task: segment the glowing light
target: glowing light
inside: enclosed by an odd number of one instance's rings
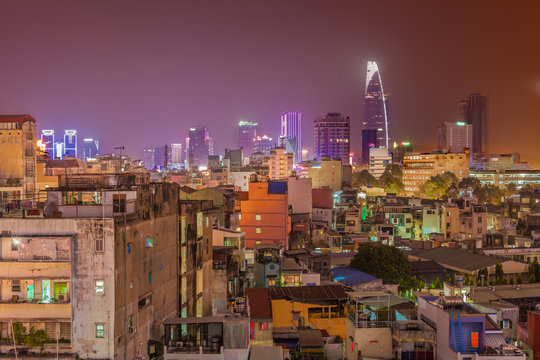
[[[457,121],[456,125],[457,124],[459,126],[465,126],[466,123],[462,121]]]
[[[409,146],[410,144],[411,143],[407,141],[405,142],[401,142],[401,145],[404,146]]]
[[[43,152],[47,151],[46,150],[46,145],[42,140],[38,140],[37,143],[37,149],[38,149]]]

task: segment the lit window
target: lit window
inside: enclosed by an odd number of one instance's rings
[[[95,280],[95,294],[98,295],[104,295],[104,280]]]
[[[146,240],[146,246],[147,248],[151,247],[155,247],[154,246],[155,243],[153,238],[147,237]]]
[[[256,215],[256,220],[260,221],[261,219],[261,215]]]
[[[259,234],[262,232],[261,229],[262,228],[256,228],[255,231],[258,235]]]
[[[103,323],[96,323],[95,326],[96,338],[104,338],[105,326],[105,324]]]

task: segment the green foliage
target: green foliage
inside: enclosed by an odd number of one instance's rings
[[[386,193],[393,193],[399,195],[403,193],[405,188],[402,182],[402,171],[401,167],[397,164],[388,164],[384,172],[379,179],[380,184],[385,187]]]
[[[368,186],[370,187],[379,186],[379,181],[367,170],[362,170],[361,172],[353,174],[352,186],[355,187]]]
[[[447,173],[440,174],[430,177],[425,183],[420,186],[418,194],[420,197],[432,199],[443,199],[448,198],[451,194],[455,194],[455,189],[458,183],[457,177],[451,172],[445,172]]]
[[[433,281],[430,286],[431,288],[436,289],[442,289],[444,286],[443,280],[439,277],[441,276],[437,276]]]
[[[523,282],[521,274],[522,273],[518,274],[516,282],[518,284],[522,284]]]
[[[493,185],[484,185],[473,190],[473,194],[475,195],[480,203],[499,205],[501,204],[501,200],[504,195],[503,191],[497,186]]]
[[[459,183],[458,188],[464,190],[473,190],[481,186],[481,185],[480,181],[476,178],[469,177],[462,179]]]
[[[501,285],[506,284],[506,280],[504,276],[504,272],[502,266],[502,264],[498,263],[495,266],[495,284],[497,285]]]
[[[19,322],[15,322],[13,325],[13,332],[15,339],[16,344],[23,344],[29,347],[39,347],[42,352],[44,349],[44,344],[50,342],[51,340],[44,330],[37,330],[32,326],[29,331]]]
[[[359,245],[358,251],[351,261],[351,266],[356,269],[363,271],[379,278],[385,281],[389,281],[399,283],[401,290],[408,290],[412,288],[411,280],[411,268],[409,262],[404,255],[401,250],[392,246],[380,244],[368,243],[363,243]]]
[[[528,282],[531,283],[535,283],[540,281],[540,266],[537,260],[536,260],[529,264],[528,271]]]

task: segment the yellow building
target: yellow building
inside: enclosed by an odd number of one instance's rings
[[[341,285],[323,285],[319,286],[277,287],[268,289],[271,302],[273,328],[289,328],[293,325],[298,328],[309,327],[327,331],[330,336],[340,336],[345,339],[346,333],[346,304],[347,296],[345,292],[345,288]]]
[[[342,189],[343,177],[343,165],[341,159],[332,159],[329,157],[322,157],[320,163],[310,165],[308,172],[308,177],[312,178],[312,184],[313,188],[329,188],[338,191]]]
[[[36,129],[35,120],[29,115],[0,115],[0,205],[6,211],[16,210],[22,206],[21,201],[33,202],[36,190]]]
[[[406,155],[403,160],[403,182],[407,196],[413,196],[419,189],[420,185],[427,181],[430,177],[449,172],[454,173],[459,181],[469,176],[469,158],[470,154],[468,149],[465,149],[464,153],[430,153]]]
[[[295,156],[291,153],[286,153],[284,148],[275,148],[270,150],[269,167],[269,175],[271,180],[284,179],[288,178],[292,174],[293,168],[293,158]]]

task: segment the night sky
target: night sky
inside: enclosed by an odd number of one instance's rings
[[[304,138],[311,146],[313,135],[313,119],[328,112],[342,112],[352,116],[352,150],[359,150],[366,61],[378,61],[385,90],[390,97],[391,138],[411,141],[417,150],[435,150],[437,142],[437,127],[443,120],[457,120],[457,103],[474,91],[489,94],[490,152],[521,152],[522,159],[540,168],[540,26],[538,1],[284,1],[96,1],[0,1],[0,114],[27,113],[36,117],[38,129],[77,129],[81,137],[100,138],[103,152],[110,152],[114,146],[126,145],[126,153],[139,156],[143,147],[183,141],[191,124],[207,125],[216,140],[218,150],[237,145],[237,122],[241,119],[258,122],[271,137],[278,134],[280,113],[284,111],[302,111],[304,115]]]

